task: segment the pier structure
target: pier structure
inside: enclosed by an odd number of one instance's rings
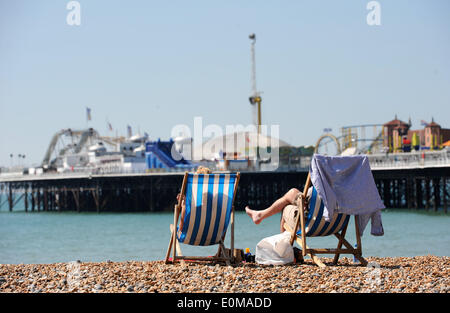
[[[425,170],[410,169],[398,170],[382,170],[373,172],[377,188],[384,203],[387,208],[422,209],[437,211],[441,208],[446,214],[448,210],[450,186],[450,167],[440,168],[436,167]]]
[[[12,211],[19,201],[24,199],[23,203],[25,211],[74,211],[81,212],[86,211],[99,212],[104,211],[115,212],[160,211],[167,209],[167,205],[173,201],[173,194],[177,195],[178,186],[181,181],[179,174],[166,173],[154,175],[125,174],[113,175],[93,175],[89,174],[67,175],[51,175],[54,177],[28,177],[0,182],[0,189],[5,197],[0,196],[0,205],[7,203],[9,211]]]
[[[0,178],[0,209],[6,206],[9,211],[19,208],[19,204],[27,211],[52,211],[99,212],[148,212],[171,211],[180,190],[183,172],[156,172],[137,174],[86,174],[79,173],[75,175],[51,174],[38,176],[26,175],[19,177]],[[386,208],[439,210],[448,211],[450,186],[450,165],[427,167],[373,167],[372,172],[380,195]],[[301,190],[307,176],[307,169],[301,170],[261,172],[241,172],[241,178],[235,202],[237,210],[244,210],[246,205],[256,209],[262,209],[269,206],[291,188],[295,187]]]

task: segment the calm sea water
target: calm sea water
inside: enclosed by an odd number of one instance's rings
[[[7,212],[4,207],[0,212],[0,264],[41,263],[69,262],[76,260],[87,262],[136,260],[140,261],[163,260],[169,241],[169,224],[173,222],[173,213],[99,213],[15,212]],[[418,211],[392,210],[384,210],[382,215],[385,235],[381,237],[370,236],[370,222],[366,229],[362,240],[364,256],[414,256],[431,254],[441,256],[450,256],[450,214]],[[254,225],[244,212],[236,212],[235,247],[244,249],[248,247],[254,254],[256,245],[261,239],[279,233],[279,216],[274,216],[265,220],[259,225]],[[182,245],[184,255],[213,255],[216,251],[217,247],[194,247]],[[329,236],[324,238],[313,238],[307,241],[309,246],[333,248],[337,246],[337,238]],[[353,219],[346,235],[350,243],[356,244]],[[229,246],[229,232],[225,244]]]

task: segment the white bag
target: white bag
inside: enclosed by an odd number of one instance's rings
[[[290,243],[291,233],[287,231],[285,232],[262,239],[257,245],[256,248],[255,259],[256,263],[270,265],[268,264],[277,265],[281,265],[290,263],[294,262],[294,253],[292,245]]]

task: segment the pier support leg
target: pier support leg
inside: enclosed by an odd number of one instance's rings
[[[390,181],[386,179],[384,179],[383,182],[383,195],[384,193],[383,199],[385,206],[390,207],[391,207],[390,202]]]
[[[64,192],[63,190],[64,198],[64,202],[63,206],[64,210],[67,210],[68,206],[68,198],[67,189],[68,188],[64,187]]]
[[[414,208],[417,209],[418,209],[418,180],[416,179],[415,178],[413,182],[414,186],[414,194],[413,192],[414,200]]]
[[[423,204],[424,196],[424,181],[421,177],[418,181],[417,188],[417,195],[418,207],[420,208],[424,208],[424,202]]]
[[[433,179],[433,191],[434,197],[433,195],[434,200],[433,203],[435,213],[438,209],[439,204],[440,206],[440,188],[439,184],[440,180],[439,178],[437,179]]]
[[[32,187],[31,192],[31,209],[34,213],[35,207],[35,200],[36,202],[35,195],[35,191]]]
[[[56,192],[55,190],[55,205],[59,213],[61,210],[61,197],[59,187]]]
[[[95,203],[97,212],[98,214],[100,211],[100,207],[99,194],[99,190],[98,185],[96,188],[91,190]]]
[[[397,205],[397,181],[395,178],[392,182],[392,199],[393,205],[391,205],[395,208],[399,207]]]
[[[103,209],[105,209],[106,205],[107,204],[109,199],[111,195],[111,193],[105,193],[104,194],[105,190],[102,190],[102,194],[103,200],[101,203],[100,207],[101,211]]]
[[[27,188],[25,188],[24,195],[24,200],[25,212],[28,212],[28,193]]]
[[[430,194],[430,183],[429,179],[425,179],[425,209],[428,210],[429,210]]]
[[[153,178],[151,178],[150,181],[150,190],[149,211],[152,211],[154,207],[153,196]]]
[[[41,208],[41,193],[39,188],[38,187],[37,194],[37,211],[39,212]]]
[[[75,190],[73,189],[72,191],[74,199],[76,206],[77,212],[80,212],[80,202],[79,195],[80,191],[79,190]]]
[[[409,184],[409,209],[411,209],[415,207],[415,196],[414,198],[415,192],[415,184],[413,176],[408,178]]]
[[[57,202],[55,201],[57,201],[56,196],[56,189],[54,188],[52,188],[51,197],[51,201],[52,211],[55,211],[56,209]]]
[[[52,187],[49,192],[49,210],[52,211],[54,210],[54,204],[55,206],[54,199],[54,191]]]
[[[392,182],[392,194],[391,192],[392,198],[392,207],[397,208],[398,208],[397,201],[397,181],[395,178]]]
[[[444,213],[447,213],[447,194],[448,196],[447,189],[447,179],[445,176],[443,179],[443,205]]]
[[[46,187],[44,190],[44,211],[48,211],[48,191]]]
[[[12,188],[10,183],[9,185],[9,193],[8,197],[9,207],[9,211],[12,212],[14,199],[13,200]]]

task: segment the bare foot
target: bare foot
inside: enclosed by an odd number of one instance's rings
[[[246,205],[245,210],[246,212],[253,221],[255,224],[259,224],[262,220],[261,213],[258,211],[252,210],[247,206]]]

